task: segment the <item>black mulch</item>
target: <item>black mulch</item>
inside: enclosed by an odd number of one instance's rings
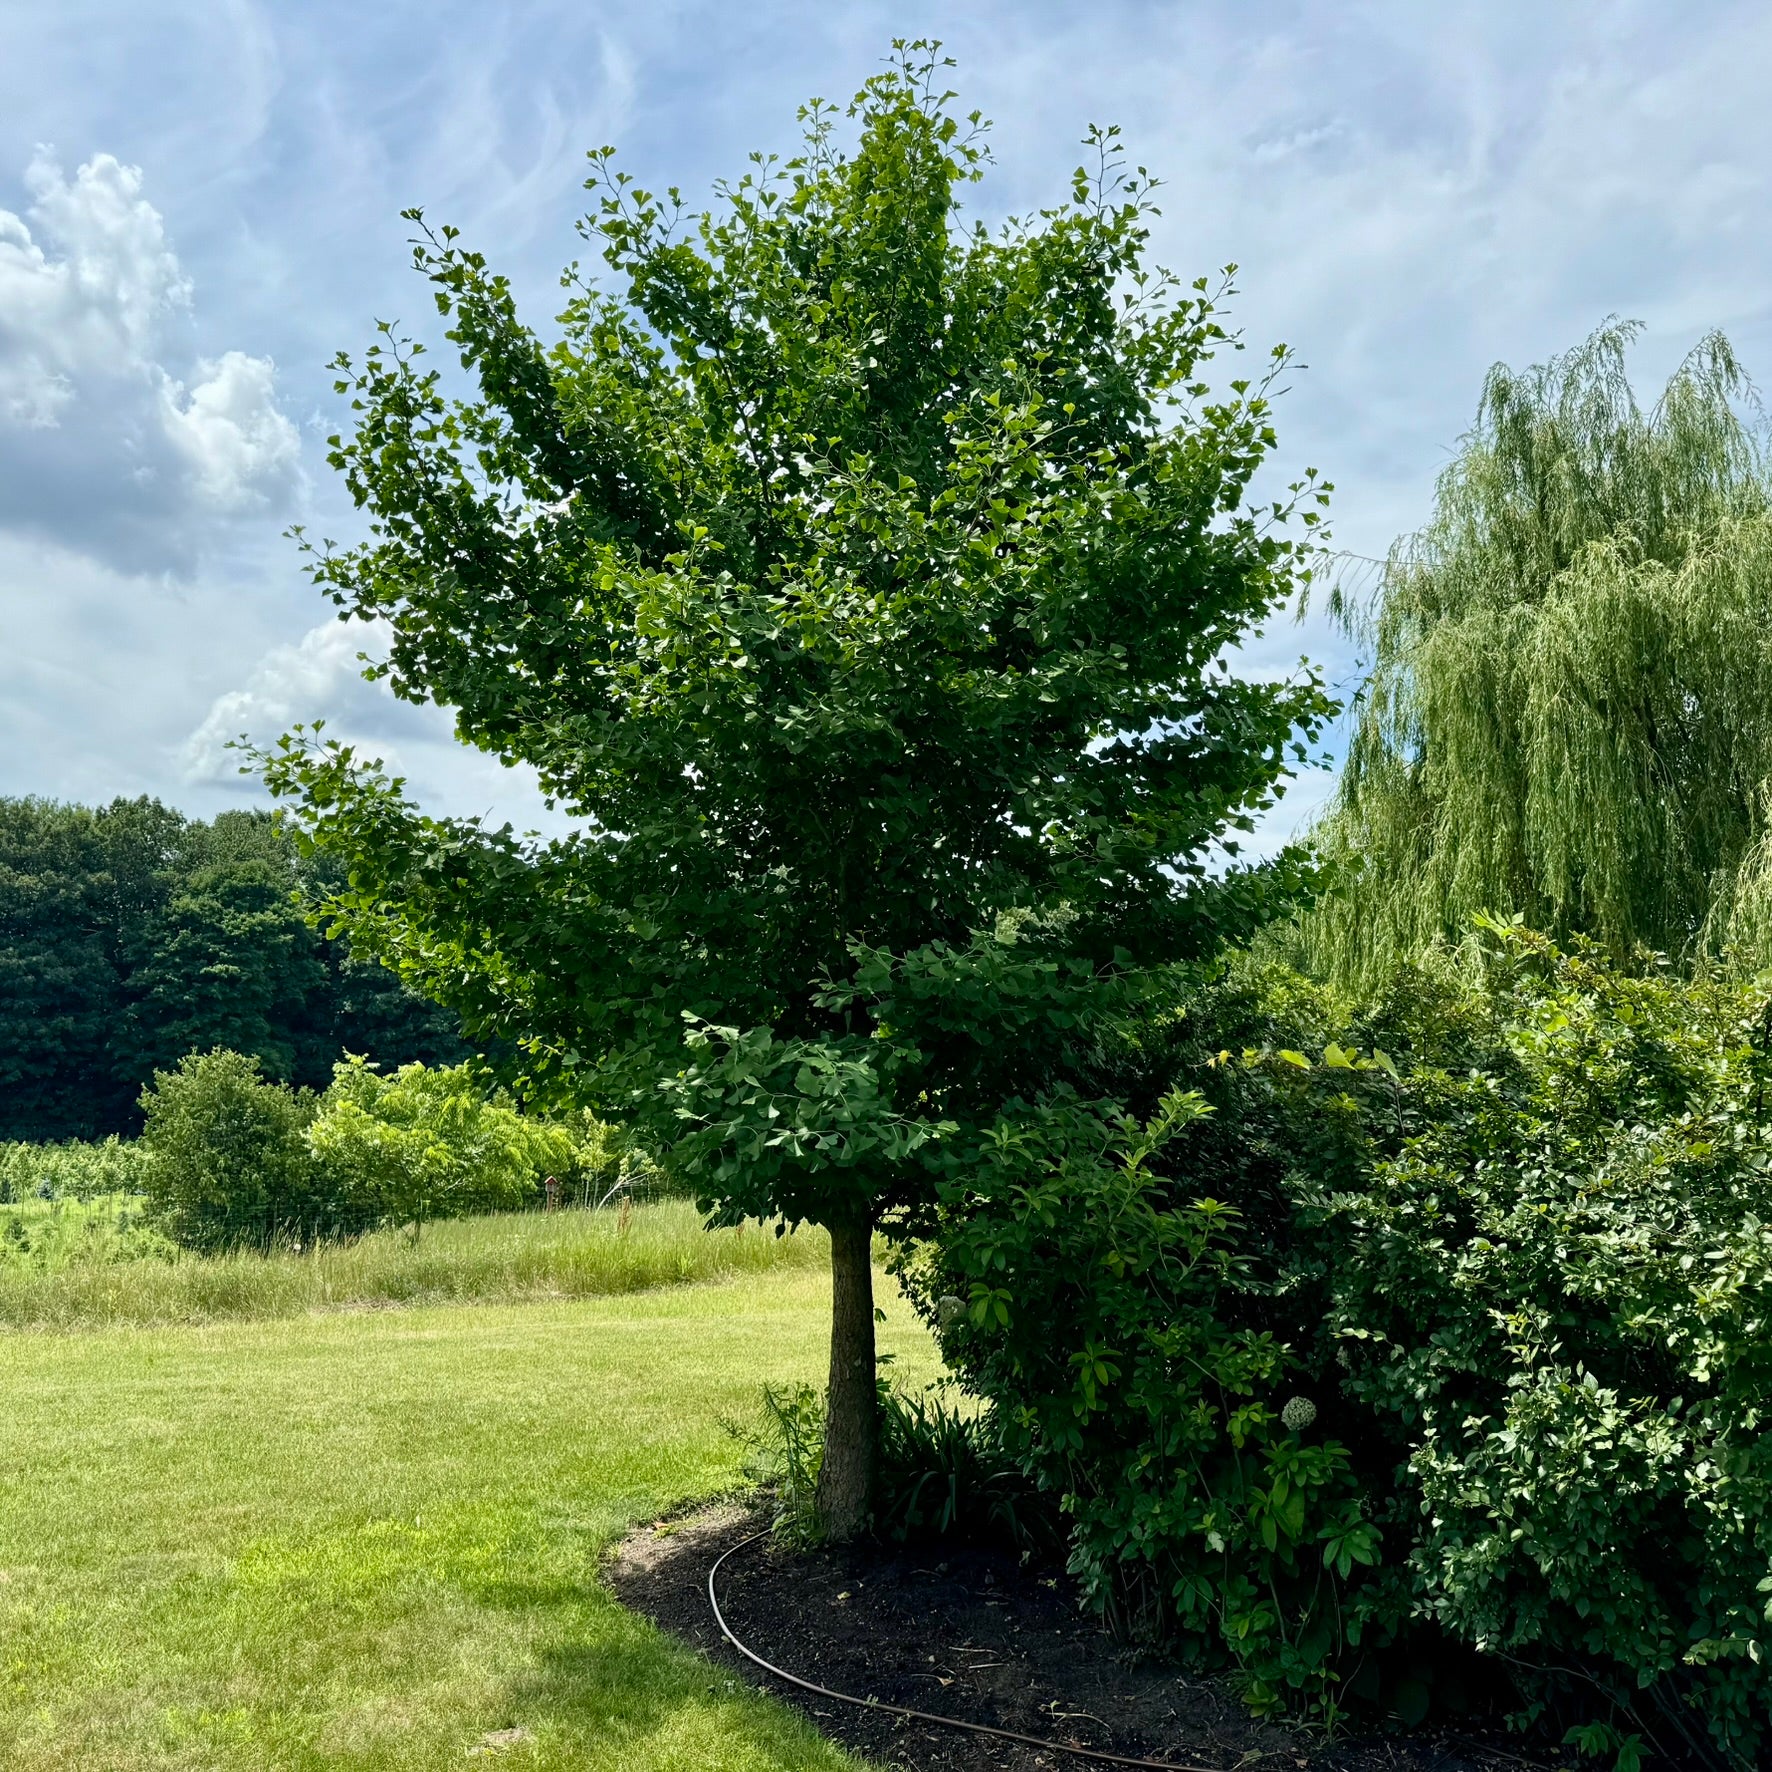
[[[804,1554],[785,1554],[763,1541],[739,1552],[720,1571],[721,1604],[730,1626],[747,1645],[777,1666],[832,1689],[1014,1730],[1048,1740],[1229,1772],[1516,1772],[1530,1764],[1495,1741],[1430,1731],[1324,1740],[1315,1735],[1252,1719],[1221,1681],[1180,1675],[1171,1663],[1129,1654],[1077,1613],[1058,1572],[1023,1569],[1014,1556],[985,1550],[864,1545]],[[764,1524],[752,1511],[731,1507],[643,1529],[618,1548],[605,1573],[620,1600],[703,1653],[723,1679],[744,1679],[799,1707],[825,1735],[883,1766],[926,1772],[1083,1772],[1093,1763],[1056,1750],[1008,1743],[826,1700],[774,1679],[739,1656],[721,1637],[709,1610],[706,1582],[711,1561]]]

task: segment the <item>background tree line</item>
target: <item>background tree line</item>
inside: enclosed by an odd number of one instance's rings
[[[385,1064],[455,1064],[469,1054],[454,1015],[414,995],[382,966],[353,960],[347,939],[328,941],[307,922],[300,900],[329,884],[322,863],[301,858],[267,812],[242,810],[194,821],[152,799],[117,800],[101,808],[11,797],[0,801],[0,1139],[94,1138],[139,1128],[138,1095],[157,1069],[170,1069],[186,1054],[219,1046],[257,1058],[269,1079],[323,1088],[345,1048]]]

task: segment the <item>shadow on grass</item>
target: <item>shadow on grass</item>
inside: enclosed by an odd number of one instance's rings
[[[501,1699],[514,1724],[532,1729],[541,1745],[590,1756],[590,1764],[626,1768],[702,1767],[762,1772],[851,1772],[858,1765],[792,1712],[755,1693],[622,1607],[588,1571],[582,1585],[551,1580],[501,1582],[479,1594],[482,1601],[536,1620],[552,1619],[565,1628],[540,1629],[530,1643],[531,1666],[506,1683]]]

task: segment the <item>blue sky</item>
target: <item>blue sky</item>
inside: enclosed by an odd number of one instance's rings
[[[281,533],[294,520],[344,538],[356,525],[323,464],[323,437],[341,421],[326,359],[367,340],[378,317],[425,322],[398,212],[413,203],[456,225],[511,276],[538,323],[557,307],[556,272],[574,252],[585,150],[611,141],[642,181],[700,192],[755,148],[790,148],[799,101],[849,95],[899,34],[943,38],[962,100],[993,118],[997,166],[974,200],[988,217],[1058,197],[1089,122],[1121,123],[1135,157],[1166,179],[1157,257],[1190,276],[1236,260],[1243,292],[1233,312],[1254,347],[1286,340],[1303,361],[1279,412],[1283,467],[1318,466],[1336,482],[1336,543],[1370,556],[1425,517],[1433,478],[1470,417],[1488,364],[1542,360],[1616,312],[1646,322],[1634,369],[1648,394],[1707,328],[1727,330],[1750,371],[1772,378],[1771,8],[1742,4],[1138,4],[670,4],[255,4],[248,0],[63,0],[0,7],[0,791],[94,800],[147,791],[204,814],[249,796],[222,741],[319,715],[391,758],[434,805],[530,820],[536,811],[521,779],[453,745],[445,717],[401,707],[354,676],[363,631],[332,622]],[[1249,652],[1252,669],[1283,669],[1306,650],[1343,676],[1352,662],[1335,636],[1316,622],[1279,626]],[[1322,780],[1300,784],[1273,829],[1287,828],[1321,795]]]

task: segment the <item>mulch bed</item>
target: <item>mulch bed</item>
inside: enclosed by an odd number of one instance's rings
[[[1014,1556],[976,1549],[862,1545],[791,1555],[763,1542],[740,1551],[720,1572],[721,1605],[732,1628],[750,1648],[779,1667],[835,1690],[1006,1728],[1050,1741],[1232,1772],[1517,1772],[1529,1763],[1495,1742],[1429,1732],[1323,1741],[1319,1736],[1253,1720],[1219,1680],[1182,1676],[1172,1664],[1128,1653],[1077,1612],[1058,1571],[1023,1568]],[[1093,1763],[1063,1752],[1004,1742],[822,1699],[774,1679],[738,1655],[720,1634],[709,1609],[706,1582],[713,1558],[760,1528],[765,1517],[736,1505],[641,1529],[616,1549],[605,1573],[620,1600],[700,1651],[724,1680],[743,1679],[796,1706],[827,1736],[881,1765],[923,1772],[1081,1772]]]

